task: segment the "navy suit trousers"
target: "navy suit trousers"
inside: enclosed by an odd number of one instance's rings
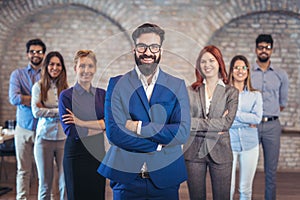
[[[157,188],[153,183],[150,178],[144,179],[138,176],[137,177],[134,181],[129,184],[123,184],[112,181],[110,185],[113,190],[113,199],[116,200],[129,200],[127,199],[134,200],[178,200],[179,198],[178,192],[179,186],[180,185],[176,185],[171,187],[160,189],[162,188]]]

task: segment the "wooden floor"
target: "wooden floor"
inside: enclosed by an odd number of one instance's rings
[[[300,200],[300,172],[278,172],[277,183],[277,200]],[[0,182],[0,186],[4,187],[5,186],[11,187],[12,191],[9,192],[0,196],[0,200],[15,200],[15,180],[16,164],[14,159],[10,159],[5,161],[8,177],[6,180],[4,172],[2,169],[2,174]],[[264,195],[264,181],[263,176],[264,176],[262,172],[257,172],[255,177],[253,191],[253,200],[262,200]],[[37,200],[37,180],[36,175],[32,180],[31,189],[31,193],[30,200]],[[183,183],[180,188],[180,200],[188,200],[189,198],[186,183]],[[106,199],[111,200],[112,198],[111,190],[107,181],[106,194]],[[212,199],[210,181],[208,177],[207,181],[208,187],[208,199]],[[236,194],[234,199],[238,199],[238,195]]]

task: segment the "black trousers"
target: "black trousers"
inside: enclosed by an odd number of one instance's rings
[[[65,179],[67,191],[68,200],[105,200],[105,185],[106,179],[97,172],[97,168],[98,168],[101,162],[97,159],[95,157],[94,153],[91,154],[89,150],[92,146],[92,152],[99,152],[100,154],[104,154],[104,143],[101,143],[98,135],[87,137],[81,140],[75,140],[74,138],[68,137],[65,144],[64,156],[63,163]]]

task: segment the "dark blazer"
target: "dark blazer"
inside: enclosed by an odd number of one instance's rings
[[[148,102],[144,89],[134,69],[123,76],[114,77],[110,79],[106,95],[105,106],[105,112],[106,132],[111,146],[98,170],[100,174],[116,182],[123,183],[130,183],[137,177],[142,167],[144,162],[146,162],[151,179],[157,187],[162,188],[173,186],[179,184],[187,179],[187,175],[181,145],[187,141],[190,131],[190,113],[188,95],[184,81],[167,74],[160,70],[150,101]],[[142,121],[141,137],[125,128],[125,124],[128,119],[136,121]],[[158,144],[163,144],[164,146],[161,151],[157,151]]]
[[[205,87],[203,83],[197,92],[190,87],[188,87],[188,92],[190,100],[191,124],[191,135],[188,142],[184,146],[185,153],[184,156],[186,160],[192,160],[196,158],[203,157],[209,154],[216,163],[224,163],[232,161],[232,152],[230,144],[229,130],[234,120],[238,105],[238,97],[239,93],[237,89],[227,85],[224,87],[218,84],[215,89],[208,114],[206,113],[205,94]],[[226,117],[222,117],[226,110],[228,110]],[[218,134],[218,132],[224,132],[224,134]]]

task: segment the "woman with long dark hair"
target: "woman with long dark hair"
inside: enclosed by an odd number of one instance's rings
[[[58,185],[60,196],[60,200],[66,199],[65,182],[63,168],[63,160],[64,146],[66,137],[63,130],[59,119],[58,106],[58,99],[60,94],[63,90],[68,88],[66,70],[63,57],[59,52],[54,51],[47,54],[43,63],[40,81],[35,83],[32,88],[32,93],[31,106],[34,117],[38,119],[34,149],[34,155],[37,167],[39,183],[38,195],[38,199],[49,200],[51,199],[51,191],[53,179],[54,165],[54,159],[57,167],[59,185]]]
[[[236,168],[238,162],[239,164],[239,200],[252,200],[252,185],[258,161],[259,153],[259,146],[258,131],[256,125],[260,123],[262,119],[263,105],[262,97],[261,93],[253,88],[251,84],[250,65],[246,57],[242,55],[236,55],[231,59],[229,74],[229,83],[239,90],[239,104],[235,119],[232,126],[229,131],[230,135],[231,145],[233,153],[233,161],[231,187],[231,200],[233,199],[235,190]]]

